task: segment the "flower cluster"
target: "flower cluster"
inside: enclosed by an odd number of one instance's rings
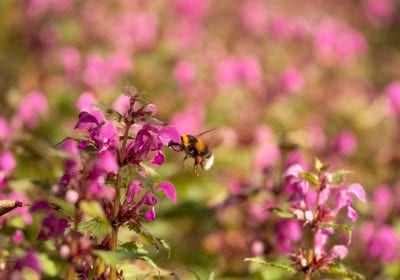
[[[355,221],[359,215],[353,207],[353,200],[356,198],[365,203],[366,201],[366,195],[364,189],[361,185],[356,183],[348,185],[341,183],[345,171],[341,170],[334,173],[325,172],[326,167],[317,161],[318,174],[309,173],[304,171],[300,165],[294,165],[288,168],[285,174],[286,183],[285,190],[290,196],[289,201],[290,207],[289,212],[294,216],[292,218],[303,225],[302,236],[307,239],[307,235],[312,235],[312,244],[307,248],[299,248],[291,254],[293,262],[298,269],[309,275],[319,270],[327,269],[330,265],[334,264],[336,260],[344,258],[348,252],[348,247],[351,241],[349,232],[348,240],[344,244],[334,245],[327,249],[329,239],[337,229],[350,230],[346,226],[338,224],[338,217],[339,213],[342,209],[346,209],[348,219]]]

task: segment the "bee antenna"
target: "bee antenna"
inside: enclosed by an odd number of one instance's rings
[[[196,135],[196,137],[198,137],[210,132],[215,130],[218,129],[219,129],[219,127],[216,127],[209,129]]]

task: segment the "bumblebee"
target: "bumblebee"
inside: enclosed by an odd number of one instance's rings
[[[206,131],[195,136],[186,134],[180,136],[181,140],[181,143],[176,143],[171,141],[168,145],[171,149],[178,152],[182,151],[185,153],[185,157],[182,159],[182,165],[186,159],[190,157],[194,159],[194,171],[196,175],[199,175],[198,171],[198,167],[201,166],[205,170],[209,170],[212,166],[214,162],[214,156],[209,147],[204,141],[198,137],[215,129],[213,129]]]

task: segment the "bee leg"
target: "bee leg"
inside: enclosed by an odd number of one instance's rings
[[[194,173],[197,175],[195,176],[199,176],[200,175],[198,171],[198,164],[195,163],[194,166]]]
[[[188,157],[186,154],[182,161],[182,167],[184,167],[184,163]]]

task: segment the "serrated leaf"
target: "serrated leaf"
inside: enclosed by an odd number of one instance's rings
[[[93,236],[93,237],[102,238],[111,233],[111,226],[107,220],[103,220],[96,218],[95,218],[88,221],[80,223],[78,227],[78,231],[82,233],[87,233]]]
[[[294,215],[291,213],[285,211],[279,208],[273,207],[272,207],[268,209],[268,211],[278,216],[279,217],[287,219],[294,218]]]
[[[106,216],[104,212],[103,208],[99,202],[95,201],[83,201],[80,203],[80,207],[85,214],[92,218],[97,218],[101,220],[107,220]]]
[[[147,254],[130,251],[123,249],[119,249],[115,251],[101,250],[94,250],[94,253],[103,259],[104,262],[109,265],[115,265],[123,263],[125,261],[129,261],[148,258]]]
[[[170,251],[171,251],[169,246],[163,238],[157,237],[152,234],[145,229],[141,224],[137,223],[128,223],[128,228],[133,231],[140,235],[144,241],[156,247],[157,250],[163,249],[167,252],[167,256],[170,257]]]
[[[245,262],[251,262],[259,264],[270,267],[281,269],[287,272],[292,273],[297,273],[296,269],[295,269],[291,266],[289,264],[281,263],[270,262],[263,260],[259,258],[247,258],[246,257]]]
[[[354,280],[365,280],[365,278],[362,274],[355,272],[349,270],[342,266],[338,266],[335,265],[331,266],[327,269],[321,270],[321,272],[332,275],[337,276],[348,278]]]
[[[351,172],[347,170],[339,169],[341,170],[338,170],[333,173],[332,174],[332,183],[336,185],[340,185],[344,180],[345,176],[349,173]]]
[[[319,181],[318,177],[315,174],[307,172],[302,172],[301,174],[301,178],[307,181],[314,186],[318,186],[320,182]]]

